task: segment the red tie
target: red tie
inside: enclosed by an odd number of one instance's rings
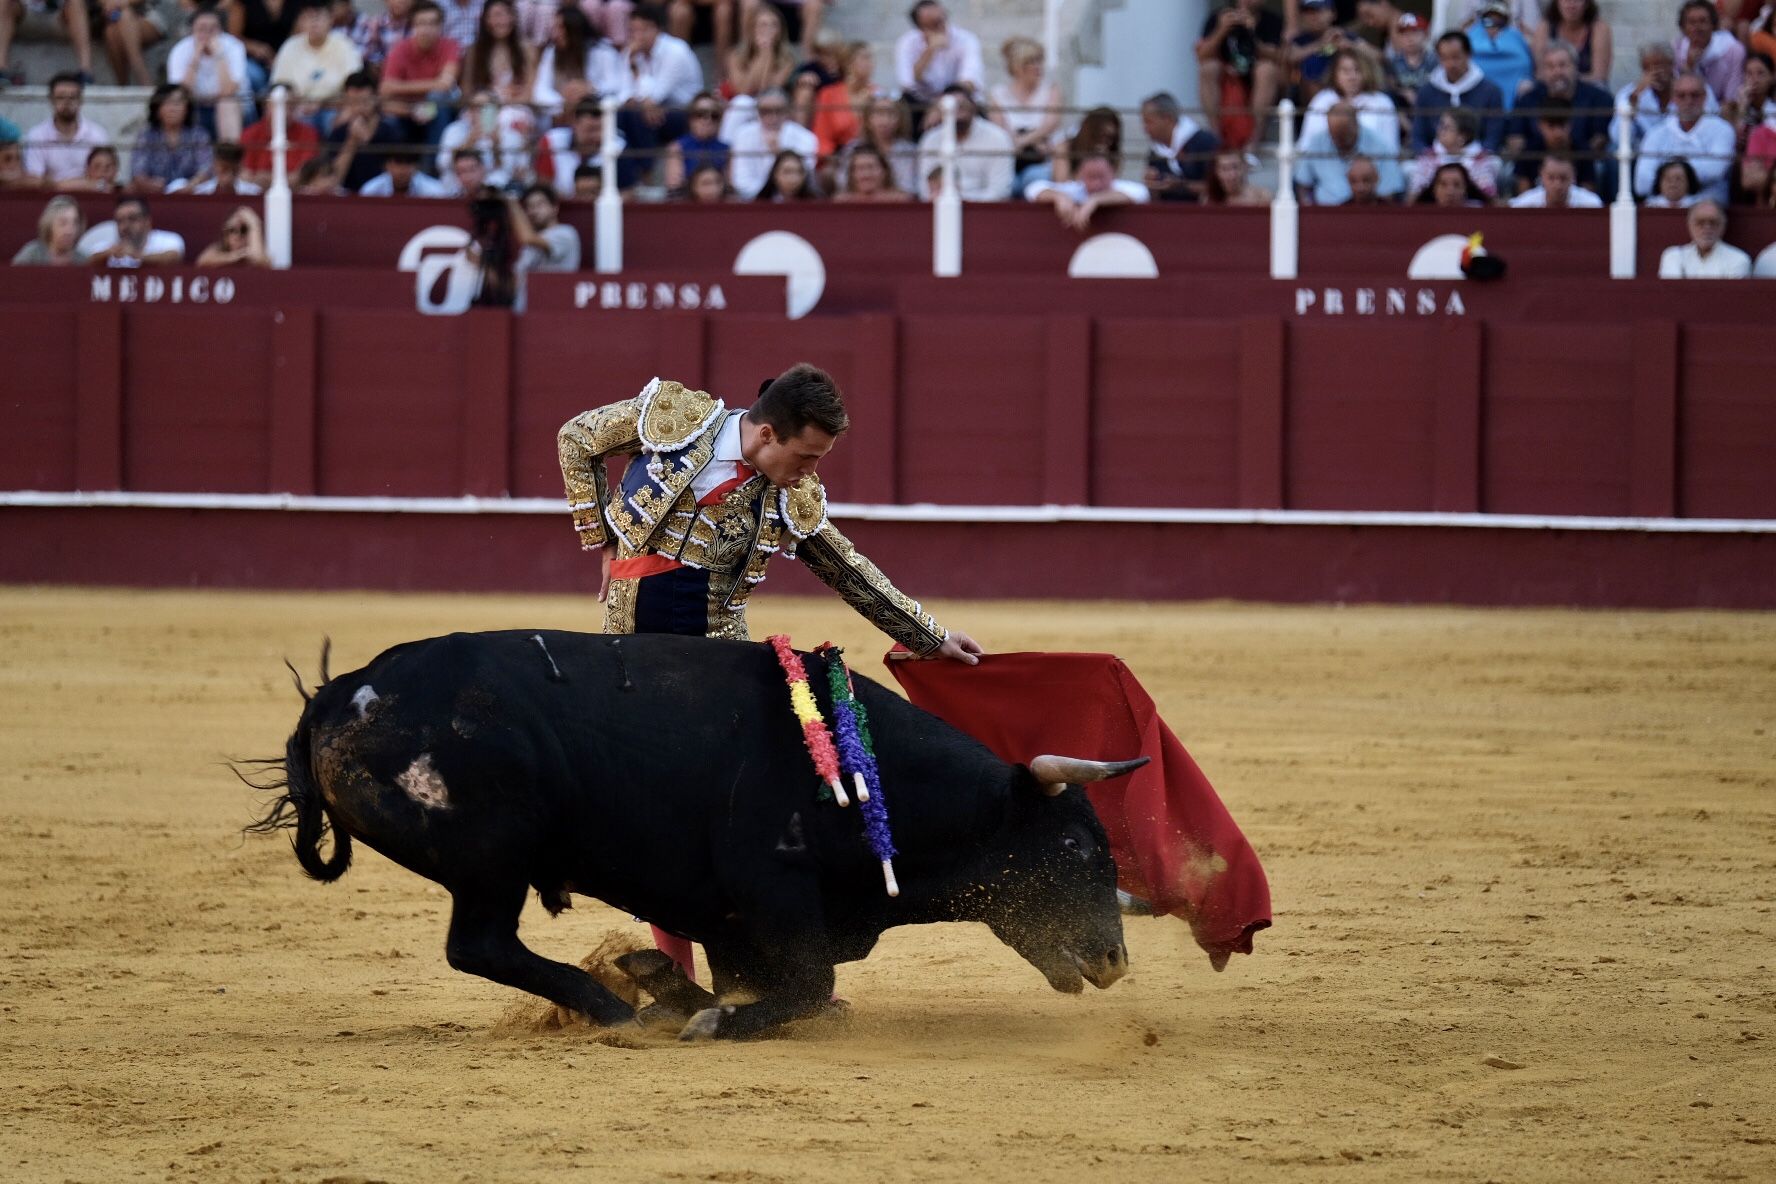
[[[703,506],[715,504],[723,500],[727,495],[757,474],[754,469],[743,461],[735,462],[736,476],[718,485],[707,494],[700,498],[697,504]]]

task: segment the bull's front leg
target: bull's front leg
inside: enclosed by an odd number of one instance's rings
[[[762,946],[751,940],[705,945],[712,967],[720,963],[725,971],[753,987],[759,997],[755,1003],[721,1004],[696,1012],[680,1033],[680,1040],[691,1041],[715,1038],[742,1039],[763,1036],[783,1024],[820,1014],[831,1005],[835,974],[823,934],[804,934],[775,938]]]

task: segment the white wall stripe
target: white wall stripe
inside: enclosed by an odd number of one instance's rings
[[[832,518],[865,521],[967,523],[1105,523],[1292,526],[1437,527],[1480,529],[1556,530],[1699,534],[1776,534],[1776,519],[1702,519],[1382,511],[1323,511],[1259,509],[1206,509],[1037,505],[1033,506],[897,505],[834,503],[828,507]],[[467,515],[557,515],[567,518],[566,503],[556,498],[452,498],[101,491],[0,491],[0,508],[115,508]]]

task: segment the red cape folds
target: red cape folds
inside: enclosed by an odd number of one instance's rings
[[[1269,886],[1257,856],[1200,769],[1158,713],[1151,698],[1120,659],[1108,654],[994,653],[973,667],[950,661],[888,660],[887,665],[913,703],[982,741],[1003,760],[1024,763],[1045,752],[1105,761],[1148,755],[1152,762],[1124,778],[1087,787],[1089,797],[1108,835],[1124,890],[1151,903],[1156,911],[1184,919],[1218,971],[1233,952],[1252,953],[1253,933],[1271,924]]]

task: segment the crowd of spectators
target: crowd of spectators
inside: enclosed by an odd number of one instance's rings
[[[1671,37],[1639,48],[1639,78],[1612,94],[1613,33],[1596,0],[1458,0],[1458,26],[1433,37],[1423,18],[1386,0],[1285,0],[1280,14],[1262,0],[1221,0],[1195,45],[1200,87],[1196,113],[1165,92],[1146,96],[1138,111],[1148,149],[1135,180],[1120,111],[1106,106],[1070,114],[1037,41],[1017,35],[1003,44],[1004,81],[987,88],[981,38],[955,24],[941,0],[916,0],[893,50],[893,88],[879,87],[874,52],[828,27],[826,0],[391,0],[375,15],[357,14],[349,0],[230,0],[193,7],[124,159],[80,108],[91,62],[50,80],[51,117],[22,135],[0,120],[0,187],[119,192],[137,198],[186,192],[258,195],[272,180],[270,87],[285,88],[289,102],[287,165],[301,194],[513,200],[516,238],[542,267],[579,252],[542,246],[561,200],[598,198],[605,182],[603,101],[615,100],[616,189],[690,203],[933,200],[944,182],[941,99],[956,102],[954,186],[963,201],[1025,200],[1051,207],[1060,222],[1083,231],[1101,209],[1132,203],[1259,204],[1272,194],[1252,179],[1258,145],[1277,136],[1275,102],[1291,96],[1300,111],[1294,190],[1303,203],[1588,208],[1615,197],[1616,103],[1632,109],[1633,197],[1653,207],[1775,205],[1776,35],[1770,10],[1731,0],[1680,0]],[[100,0],[112,17],[103,38],[117,76],[147,82],[140,50],[166,31],[125,0]],[[66,262],[80,251],[60,248],[68,206],[51,204],[32,255]],[[151,261],[153,230],[125,235],[120,217],[107,260]],[[257,252],[216,245],[214,262],[263,258],[262,231]],[[11,19],[0,20],[0,64],[11,41]],[[709,78],[692,41],[711,45]],[[147,225],[147,206],[136,201],[127,214]]]

